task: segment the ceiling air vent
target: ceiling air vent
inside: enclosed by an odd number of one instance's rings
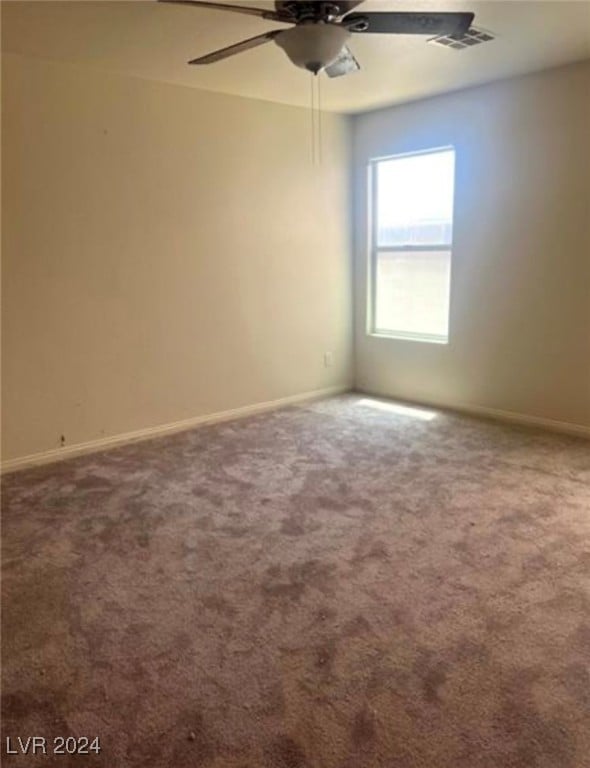
[[[470,27],[465,33],[461,34],[441,36],[431,38],[428,42],[456,50],[463,50],[482,43],[494,40],[496,38],[490,32],[472,27]]]

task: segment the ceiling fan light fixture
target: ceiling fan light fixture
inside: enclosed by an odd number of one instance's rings
[[[350,32],[343,26],[329,23],[304,23],[280,32],[274,39],[277,45],[282,48],[293,64],[316,74],[336,60],[346,42],[350,36]]]

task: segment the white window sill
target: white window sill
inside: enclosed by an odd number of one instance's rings
[[[390,333],[379,331],[375,331],[373,332],[367,332],[367,336],[376,338],[400,341],[427,343],[442,345],[448,345],[449,341],[448,337],[432,337],[416,334],[416,335],[396,333],[394,332]]]

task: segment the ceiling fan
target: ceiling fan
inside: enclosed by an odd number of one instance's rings
[[[258,16],[263,19],[293,25],[289,28],[270,31],[189,61],[189,65],[209,64],[272,41],[283,49],[293,64],[316,74],[323,70],[331,77],[341,76],[360,69],[359,65],[346,43],[352,34],[365,33],[439,36],[444,35],[457,35],[459,39],[471,26],[474,16],[472,12],[383,12],[351,13],[364,0],[336,0],[325,2],[321,0],[277,0],[272,10],[198,0],[158,0],[162,2],[180,4]]]

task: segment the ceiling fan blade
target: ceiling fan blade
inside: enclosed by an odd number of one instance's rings
[[[360,70],[360,65],[346,44],[336,59],[324,70],[329,77],[333,78],[341,76]]]
[[[435,36],[443,35],[462,34],[468,30],[474,20],[474,12],[384,12],[381,13],[351,14],[346,16],[343,22],[351,32],[361,32],[383,34],[419,34]],[[368,27],[364,28],[363,22],[367,23]]]
[[[211,2],[207,2],[203,0],[158,0],[159,2],[164,3],[176,4],[206,8],[218,10],[234,12],[251,15],[270,20],[279,21],[289,21],[289,18],[279,14],[271,10],[259,9],[248,6],[236,5],[231,5],[223,3]]]
[[[192,65],[209,64],[229,57],[242,52],[262,45],[272,40],[281,30],[276,30],[247,39],[238,43],[191,60],[188,63]]]

